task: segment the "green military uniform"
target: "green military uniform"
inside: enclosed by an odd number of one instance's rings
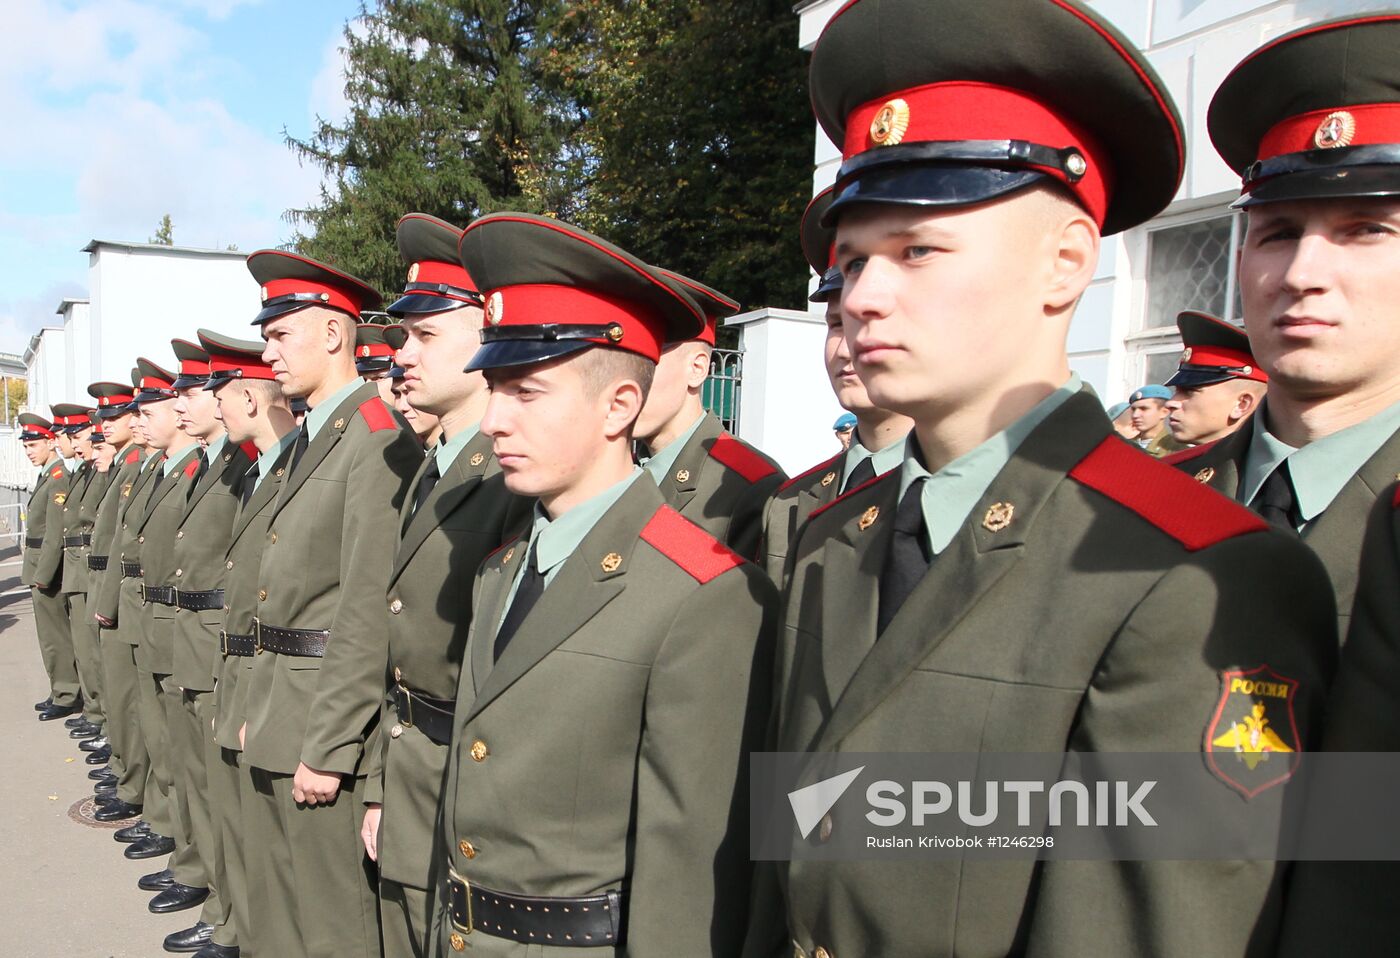
[[[193,849],[188,816],[183,813],[175,786],[175,768],[183,759],[177,752],[181,743],[172,733],[184,719],[182,694],[173,677],[174,664],[175,594],[179,580],[174,557],[175,535],[186,503],[202,466],[201,448],[195,444],[168,455],[151,490],[144,515],[131,525],[141,546],[142,588],[142,641],[135,652],[139,675],[138,706],[150,762],[146,792],[147,820],[158,833],[174,838],[177,845],[169,863],[177,884],[196,889],[210,887],[199,854]],[[158,830],[149,813],[155,795],[167,808],[172,831]],[[216,905],[205,904],[206,912],[212,912]]]
[[[1173,453],[1181,451],[1189,447],[1175,439],[1170,430],[1164,422],[1159,433],[1151,439],[1142,447],[1144,451],[1155,458],[1162,458]]]
[[[1256,507],[1267,476],[1286,458],[1298,508],[1295,521],[1301,525],[1300,538],[1319,556],[1327,570],[1336,599],[1339,637],[1346,636],[1356,590],[1361,542],[1366,519],[1380,491],[1400,473],[1400,404],[1365,421],[1294,451],[1267,433],[1268,400],[1240,429],[1220,441],[1193,448],[1168,459],[1175,467],[1236,500]]]
[[[64,550],[62,591],[67,597],[72,638],[80,679],[84,704],[83,713],[89,723],[99,727],[105,724],[103,697],[102,662],[96,623],[88,609],[89,572],[87,562],[97,510],[108,484],[110,473],[98,473],[94,462],[85,461],[74,471],[68,498],[63,507],[62,541]],[[87,411],[79,407],[72,407],[85,415]]]
[[[902,463],[904,446],[903,441],[897,441],[873,453],[861,444],[857,433],[848,449],[783,483],[769,502],[764,521],[764,566],[773,582],[785,585],[784,568],[788,551],[798,532],[812,512],[826,505],[851,488],[853,475],[863,462],[870,462],[869,477],[881,476]]]
[[[219,655],[219,632],[223,625],[225,564],[240,491],[240,481],[254,461],[247,448],[229,444],[222,434],[205,451],[206,466],[192,488],[175,533],[173,560],[176,566],[177,604],[173,626],[172,680],[181,691],[181,712],[170,725],[178,810],[185,821],[211,891],[200,918],[213,927],[213,942],[223,945],[235,944],[234,928],[228,927],[230,904],[226,887],[217,879],[217,812],[212,806],[216,796],[209,786],[211,772],[220,760],[213,729],[214,662]]]
[[[65,595],[61,591],[63,550],[62,543],[62,509],[68,494],[69,474],[61,459],[55,455],[39,472],[34,488],[26,505],[24,551],[21,570],[21,581],[30,587],[41,654],[50,683],[50,698],[56,706],[71,707],[78,702],[80,686]]]
[[[307,413],[298,447],[273,509],[259,571],[257,631],[261,652],[246,677],[247,727],[243,761],[251,768],[256,800],[245,804],[247,870],[261,879],[250,886],[250,913],[256,916],[255,948],[258,953],[306,955],[310,958],[358,958],[379,953],[378,908],[360,835],[365,764],[386,689],[388,611],[384,599],[392,557],[385,545],[393,542],[408,482],[423,460],[421,447],[401,417],[380,400],[375,384],[352,380]],[[249,268],[266,293],[259,323],[317,302],[353,315],[380,302],[376,293],[357,279],[291,254],[265,250],[249,257]],[[340,790],[332,804],[303,806],[293,800],[293,776],[301,764],[316,771],[341,775]],[[306,895],[302,884],[306,874],[318,875],[318,895]]]
[[[132,647],[118,639],[115,628],[106,628],[97,623],[95,615],[100,614],[115,623],[118,611],[118,589],[121,581],[120,558],[112,555],[123,512],[130,500],[129,492],[141,474],[144,451],[130,443],[115,454],[93,529],[89,564],[89,612],[98,631],[98,642],[103,664],[103,684],[106,716],[105,733],[112,747],[109,767],[118,780],[117,797],[133,806],[141,805],[145,768],[144,758],[139,763],[141,779],[127,773],[128,756],[133,752],[132,727],[136,722],[136,673]]]
[[[671,507],[740,554],[750,559],[758,554],[765,504],[786,477],[775,461],[727,432],[714,414],[706,411],[686,433],[643,463]]]

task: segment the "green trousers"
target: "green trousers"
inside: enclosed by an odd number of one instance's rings
[[[69,617],[67,596],[58,591],[58,586],[45,590],[32,586],[31,591],[36,630],[43,663],[50,682],[50,695],[55,705],[70,706],[77,702],[80,691],[80,685]]]

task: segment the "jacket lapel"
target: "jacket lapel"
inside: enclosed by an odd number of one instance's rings
[[[699,486],[699,477],[709,458],[709,449],[723,432],[721,424],[711,413],[706,412],[696,430],[680,451],[669,474],[658,482],[667,503],[678,512],[683,510],[695,496]]]
[[[410,519],[396,554],[390,585],[396,580],[420,546],[468,497],[481,482],[496,463],[490,452],[493,442],[490,437],[478,434],[459,453],[445,476],[441,477],[424,505]],[[416,477],[404,504],[410,508],[417,482],[427,465],[426,461]]]
[[[929,570],[858,667],[813,744],[814,751],[833,750],[918,665],[928,659],[983,597],[1015,567],[1024,553],[1025,541],[1047,501],[1065,478],[1068,471],[1109,434],[1110,425],[1094,394],[1086,390],[1070,398],[1035,429],[988,487],[948,546],[933,561]],[[1011,524],[1000,528],[986,520],[993,504],[1010,503],[1014,508]],[[896,505],[892,498],[876,522],[892,527]],[[882,564],[885,556],[875,554],[872,542],[862,561]],[[823,622],[823,644],[838,635]],[[823,583],[836,581],[823,576]]]
[[[197,445],[192,447],[184,453],[167,475],[163,476],[159,486],[149,497],[137,528],[138,532],[144,528],[165,498],[178,486],[182,471],[186,468],[193,457],[199,455],[200,449]]]
[[[328,420],[308,446],[300,461],[286,476],[274,509],[274,518],[287,504],[341,439],[348,424],[358,407],[369,398],[371,393],[378,395],[373,383],[367,383],[361,388],[357,389],[334,410]]]
[[[625,589],[626,575],[642,528],[664,501],[653,484],[636,481],[590,531],[565,562],[518,630],[499,662],[491,663],[495,626],[499,620],[505,596],[525,551],[519,543],[510,563],[503,563],[492,602],[482,611],[495,616],[481,621],[486,628],[473,634],[472,664],[479,691],[467,717],[473,718],[552,651],[568,639]],[[611,571],[603,571],[602,556],[616,552],[623,561]]]
[[[208,491],[220,481],[224,472],[232,463],[233,457],[240,454],[237,445],[226,444],[216,460],[210,462],[191,491],[181,517],[181,525],[189,517],[198,503]]]

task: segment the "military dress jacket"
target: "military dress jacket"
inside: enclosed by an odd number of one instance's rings
[[[270,473],[258,484],[247,501],[239,504],[233,521],[224,563],[225,612],[221,632],[249,640],[254,632],[254,620],[258,613],[258,584],[260,561],[267,539],[268,527],[281,485],[294,450],[289,445],[272,464]],[[238,734],[246,719],[246,686],[243,681],[251,672],[254,657],[227,654],[222,640],[214,661],[215,693],[214,707],[215,715],[214,737],[221,747],[241,752]]]
[[[250,442],[241,446],[225,443],[219,455],[205,467],[192,488],[178,521],[173,547],[176,587],[182,591],[205,592],[223,588],[226,571],[225,565],[242,481],[258,451]],[[214,689],[214,665],[219,653],[219,634],[224,618],[223,602],[202,610],[176,608],[173,624],[172,680],[181,688],[207,692]]]
[[[390,677],[410,690],[447,702],[454,701],[473,608],[469,601],[476,572],[483,559],[501,545],[509,532],[523,528],[529,521],[531,501],[511,495],[493,455],[491,437],[479,433],[462,448],[420,509],[414,510],[411,495],[400,514],[400,537],[389,580],[387,598]],[[430,867],[438,805],[447,758],[447,745],[434,742],[418,728],[412,715],[398,715],[391,693],[381,720],[381,752],[365,786],[365,801],[383,803],[378,845],[380,876],[399,883],[425,889],[433,887]],[[410,488],[414,490],[428,465],[426,461]]]
[[[144,588],[159,587],[177,588],[182,580],[174,556],[176,530],[190,493],[197,481],[203,463],[201,447],[196,444],[178,453],[169,473],[151,487],[144,514],[132,526],[140,546]],[[174,606],[143,599],[142,615],[143,635],[137,654],[140,667],[155,675],[172,675],[174,666],[174,623],[176,610]]]
[[[1278,726],[1298,729],[1294,750],[1314,747],[1335,659],[1334,611],[1319,561],[1294,538],[1271,529],[1259,517],[1120,442],[1091,390],[1071,397],[1029,433],[876,641],[880,578],[889,551],[900,490],[900,469],[857,488],[811,516],[794,547],[778,664],[777,751],[814,753],[1201,752],[1232,670],[1266,667],[1298,681],[1297,692],[1281,706],[1269,699]],[[761,869],[777,879],[787,913],[789,941],[755,939],[749,954],[918,956],[1269,955],[1278,930],[1281,871],[1271,862],[1151,861],[1021,861],[796,861]],[[1202,757],[1201,787],[1230,789]],[[1243,800],[1237,803],[1242,827],[1254,810]],[[779,824],[801,844],[790,815]]]
[[[109,596],[116,614],[109,616],[118,622],[118,637],[132,646],[139,646],[146,626],[146,615],[140,589],[144,581],[142,576],[123,576],[121,569],[122,563],[135,563],[139,568],[143,543],[139,541],[136,529],[145,513],[158,476],[165,460],[164,452],[154,451],[143,461],[137,475],[122,487],[123,504],[118,519],[118,527],[113,545],[113,554],[109,559],[108,577],[103,584],[102,602],[104,610]]]
[[[285,629],[330,630],[323,657],[285,655],[266,650],[255,657],[248,682],[245,758],[252,765],[274,773],[293,774],[300,763],[324,773],[359,774],[367,741],[377,723],[386,687],[388,618],[385,597],[400,509],[411,478],[423,461],[422,448],[404,420],[380,399],[375,383],[365,383],[342,402],[283,479],[273,509],[258,574],[259,623]]]
[[[118,590],[120,583],[120,561],[112,554],[117,546],[116,540],[122,514],[129,500],[132,487],[139,476],[145,452],[135,445],[129,445],[116,455],[108,472],[106,487],[94,522],[90,555],[107,561],[104,570],[89,570],[88,611],[115,621],[118,610]]]
[[[834,501],[840,492],[843,463],[847,452],[843,451],[781,484],[768,503],[764,520],[762,542],[765,570],[773,581],[781,586],[785,585],[784,567],[791,543],[796,539],[798,531],[813,511]]]
[[[742,938],[750,887],[747,798],[748,752],[760,744],[771,692],[771,653],[779,597],[767,576],[667,506],[652,482],[633,481],[563,562],[497,662],[493,662],[494,636],[527,548],[518,541],[487,558],[476,578],[471,601],[475,610],[458,694],[443,810],[442,861],[473,886],[520,895],[576,898],[622,889],[627,895],[623,946],[598,954],[734,956]],[[477,931],[469,935],[473,955],[578,955],[579,949],[521,944]],[[443,955],[460,931],[440,912]]]
[[[110,478],[111,472],[99,473],[94,463],[85,461],[74,473],[68,497],[63,506],[63,534],[64,564],[62,590],[66,594],[85,593],[89,590],[89,579],[87,557],[90,551],[90,541],[97,510]],[[69,545],[68,542],[85,537],[89,545]]]
[[[750,445],[728,433],[714,414],[706,411],[700,424],[678,454],[667,477],[657,482],[668,505],[742,556],[752,561],[758,557],[766,502],[786,477],[776,462]]]
[[[61,510],[67,496],[69,477],[61,459],[55,458],[41,470],[26,506],[24,547],[20,580],[26,585],[54,586],[61,573],[63,554],[61,539]]]
[[[1300,534],[1302,539],[1322,560],[1332,584],[1338,613],[1338,636],[1345,640],[1356,593],[1361,545],[1367,518],[1382,490],[1400,475],[1400,436],[1399,432],[1387,439],[1348,481],[1323,513],[1306,525]],[[1239,498],[1246,457],[1259,417],[1252,416],[1237,431],[1215,442],[1194,447],[1169,457],[1166,461],[1205,484],[1233,498]]]

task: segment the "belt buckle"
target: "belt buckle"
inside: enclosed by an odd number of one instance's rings
[[[149,604],[146,594],[146,587],[144,582],[138,583],[138,594],[143,604]]]
[[[401,683],[397,683],[399,688],[402,692],[406,703],[406,707],[407,715],[399,715],[400,723],[407,727],[414,727],[412,708],[413,697],[408,688],[404,687]]]
[[[255,654],[260,655],[264,651],[261,640],[261,624],[259,618],[255,616],[253,619],[253,634]]]
[[[172,589],[173,593],[174,605],[178,609],[180,606],[180,590],[177,586]]]
[[[228,649],[228,641],[227,643],[228,634],[225,629],[220,629],[219,633],[220,647],[221,654],[226,658],[229,654]]]
[[[465,926],[458,922],[454,909],[449,905],[448,914],[453,928],[468,936],[472,934],[474,922],[471,894],[471,886],[469,881],[449,867],[449,881],[459,883],[463,889],[463,896],[466,913],[466,922]]]

